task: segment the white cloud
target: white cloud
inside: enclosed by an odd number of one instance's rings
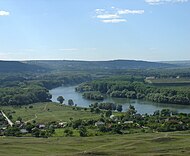
[[[0,16],[9,16],[11,14],[9,12],[5,11],[0,11]]]
[[[146,11],[142,10],[130,10],[126,9],[124,10],[118,10],[118,14],[120,15],[131,14],[142,14]]]
[[[104,19],[109,19],[112,18],[110,19],[116,18],[120,18],[120,16],[116,14],[103,14],[101,15],[97,15],[97,18]]]
[[[98,19],[102,19],[100,21],[104,23],[116,23],[127,22],[127,20],[125,16],[126,15],[131,14],[135,15],[136,14],[142,14],[146,11],[142,10],[137,10],[121,9],[115,8],[113,5],[110,9],[110,10],[101,9],[97,9],[95,10],[96,16],[94,16]]]
[[[116,23],[127,22],[127,20],[125,19],[107,19],[105,20],[100,20],[104,23]]]
[[[155,5],[167,3],[182,3],[190,1],[188,0],[145,0],[145,2],[151,5]]]
[[[94,11],[98,14],[100,14],[106,10],[102,9],[97,9]]]

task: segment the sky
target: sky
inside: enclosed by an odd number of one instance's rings
[[[190,60],[190,0],[26,0],[0,0],[0,60],[113,60],[118,59],[135,60],[158,61]]]

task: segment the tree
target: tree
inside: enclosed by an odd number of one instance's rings
[[[109,111],[106,111],[105,115],[106,117],[110,117],[112,115],[112,111],[111,110],[107,110]]]
[[[73,106],[74,104],[73,100],[71,98],[70,100],[69,98],[68,103],[69,106]]]
[[[117,110],[118,112],[122,112],[123,108],[122,109],[122,105],[117,105]]]
[[[59,101],[61,105],[63,103],[65,99],[64,100],[63,96],[59,96],[57,99],[57,101]]]
[[[79,133],[81,137],[85,137],[89,134],[88,133],[86,128],[82,126],[79,130]]]
[[[69,129],[66,129],[64,130],[65,136],[73,136],[73,131]]]
[[[99,108],[96,108],[95,111],[96,114],[99,114],[101,112]]]

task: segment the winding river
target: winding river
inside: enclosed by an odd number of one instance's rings
[[[126,111],[131,103],[136,109],[138,113],[144,114],[146,113],[151,114],[156,110],[168,109],[180,112],[186,113],[190,113],[190,106],[184,105],[165,104],[155,103],[147,101],[139,100],[133,100],[122,98],[114,98],[108,97],[101,101],[102,102],[113,102],[118,104],[122,104],[123,108],[123,111]],[[50,92],[52,95],[52,100],[53,102],[57,102],[57,97],[59,96],[63,96],[65,99],[64,103],[68,104],[67,103],[68,99],[72,99],[76,105],[83,107],[89,107],[89,105],[97,101],[88,100],[83,98],[82,95],[82,93],[75,92],[75,87],[77,86],[69,86],[67,87],[63,86],[65,87],[60,87],[50,90]]]

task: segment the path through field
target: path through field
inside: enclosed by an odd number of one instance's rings
[[[7,117],[5,113],[1,110],[2,115],[5,117],[8,123],[11,127],[13,126],[13,122]]]

